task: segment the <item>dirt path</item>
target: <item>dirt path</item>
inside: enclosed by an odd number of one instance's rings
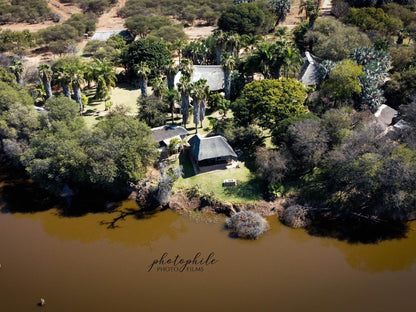
[[[293,2],[292,0],[292,5],[291,9],[284,22],[280,23],[279,26],[282,26],[287,27],[291,30],[292,29],[299,24],[301,17],[305,17],[305,13],[299,14],[300,2],[300,0],[294,0]],[[331,14],[332,4],[332,0],[323,0],[320,7],[320,12],[319,16],[321,17],[323,16],[330,15]]]
[[[107,12],[102,15],[101,16],[98,21],[96,29],[97,31],[114,30],[124,29],[124,19],[117,16],[117,14],[118,10],[122,8],[126,3],[127,0],[119,0],[119,4],[113,7]]]

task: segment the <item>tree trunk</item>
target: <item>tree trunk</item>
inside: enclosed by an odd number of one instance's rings
[[[198,133],[197,131],[200,119],[200,101],[198,100],[194,100],[193,103],[193,120],[195,125],[196,131],[196,133]]]
[[[182,104],[182,108],[181,106],[182,111],[183,121],[184,128],[186,129],[186,125],[188,120],[189,112],[189,97],[187,93],[186,92],[182,92],[181,94]]]
[[[65,97],[71,98],[71,95],[69,87],[67,84],[68,83],[62,82],[61,84],[63,89],[63,93]]]
[[[201,128],[203,127],[203,121],[205,117],[206,107],[206,102],[207,100],[205,98],[201,100],[200,105],[200,114],[199,114],[200,116]]]
[[[221,63],[222,47],[217,47],[216,50],[216,64],[218,65],[222,64]]]
[[[82,101],[81,92],[81,91],[80,87],[74,87],[74,94],[75,100],[79,105],[80,109],[80,113],[82,113],[84,109]]]
[[[231,89],[231,71],[227,69],[227,70],[224,71],[224,85],[225,99],[228,100],[230,99]]]
[[[174,88],[174,81],[175,75],[170,74],[170,75],[167,76],[167,85],[169,90],[175,89]]]
[[[171,115],[172,121],[172,126],[174,123],[174,103],[172,103]]]
[[[52,92],[51,83],[49,80],[45,79],[43,79],[43,82],[47,98],[48,99],[53,96]]]
[[[145,79],[141,78],[139,82],[140,86],[141,92],[142,97],[147,97],[147,79]]]

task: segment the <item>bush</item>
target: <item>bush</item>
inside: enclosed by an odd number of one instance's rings
[[[299,205],[294,205],[287,208],[280,217],[280,221],[284,224],[290,227],[295,228],[304,228],[310,225],[311,221],[308,215],[309,208]]]
[[[250,211],[242,211],[235,214],[230,218],[227,218],[225,225],[230,231],[230,235],[234,237],[242,238],[247,239],[256,239],[263,233],[269,229],[268,222],[258,214]]]

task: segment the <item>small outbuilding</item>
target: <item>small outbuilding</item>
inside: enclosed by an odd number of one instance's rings
[[[190,155],[192,160],[198,168],[200,172],[205,172],[213,170],[224,169],[231,166],[236,163],[237,155],[224,137],[220,136],[206,137],[197,134],[188,141],[190,148]]]
[[[124,40],[128,43],[129,43],[133,42],[135,38],[134,37],[128,30],[109,30],[105,31],[96,31],[92,37],[91,36],[91,40],[107,41],[112,35],[119,35],[124,38]]]
[[[166,125],[160,127],[152,128],[152,136],[154,140],[158,143],[158,149],[162,154],[162,156],[168,152],[167,149],[172,139],[176,138],[179,140],[184,140],[187,136],[189,134],[187,130],[184,128],[180,126]]]

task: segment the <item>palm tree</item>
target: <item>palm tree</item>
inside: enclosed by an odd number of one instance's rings
[[[320,1],[308,0],[301,0],[301,2],[299,8],[299,14],[301,14],[305,12],[306,19],[309,19],[309,23],[308,28],[312,28],[315,22],[319,15],[320,7],[319,9],[320,3]]]
[[[84,109],[82,98],[81,87],[85,80],[84,76],[86,71],[86,67],[84,63],[83,63],[78,59],[77,59],[72,62],[67,64],[66,69],[66,71],[70,79],[70,83],[72,87],[75,101],[79,104],[80,111],[81,115]]]
[[[226,39],[226,34],[221,30],[216,30],[213,35],[215,42],[216,49],[215,47],[216,53],[216,64],[219,65],[220,65],[222,52],[227,38]]]
[[[94,62],[92,66],[93,79],[97,82],[97,89],[95,92],[95,97],[99,99],[105,99],[108,95],[111,88],[116,86],[117,77],[110,62],[105,59],[104,60],[94,59]]]
[[[84,81],[84,73],[82,69],[78,68],[79,69],[74,69],[74,70],[71,77],[71,84],[73,88],[74,95],[75,101],[79,104],[80,110],[81,115],[84,109],[84,108],[82,100],[81,86]]]
[[[289,73],[292,69],[298,69],[301,63],[303,63],[303,59],[300,54],[297,48],[293,46],[287,45],[283,51],[282,56],[282,60],[284,71],[284,77],[288,79]]]
[[[181,62],[181,56],[182,52],[181,54],[183,47],[184,49],[185,43],[183,40],[178,39],[174,41],[173,45],[176,50],[178,54],[179,62]]]
[[[156,77],[150,82],[152,83],[153,95],[154,96],[161,99],[165,91],[165,81],[160,77]]]
[[[15,75],[17,83],[21,84],[22,86],[23,82],[23,75],[24,68],[22,63],[20,60],[14,59],[11,66],[9,66],[10,71]]]
[[[231,73],[233,69],[234,69],[236,64],[235,60],[231,55],[231,54],[226,52],[222,55],[221,60],[221,64],[223,68],[224,72],[224,85],[225,99],[229,100],[230,99],[231,89]]]
[[[199,122],[201,122],[201,129],[202,127],[202,122],[205,116],[206,102],[206,101],[208,94],[209,89],[207,85],[207,80],[203,79],[200,79],[194,83],[191,90],[191,94],[193,101],[193,120],[196,126],[196,134]]]
[[[43,83],[46,94],[47,99],[51,97],[52,97],[51,78],[52,80],[52,71],[49,65],[45,64],[42,64],[38,66],[39,75]]]
[[[55,79],[61,84],[63,91],[65,97],[71,98],[71,94],[69,86],[71,82],[71,78],[65,65],[64,66],[56,68],[56,70],[54,74],[55,75]]]
[[[142,97],[147,97],[147,88],[148,76],[150,75],[151,71],[151,69],[147,66],[146,62],[139,62],[141,63],[136,66],[136,72],[138,76],[139,80],[140,90],[141,88],[141,93]]]
[[[257,48],[250,57],[250,63],[257,67],[257,70],[262,73],[265,79],[269,79],[272,78],[272,70],[274,66],[276,57],[275,52],[276,54],[276,45],[265,42],[257,47]]]
[[[189,114],[189,99],[191,86],[190,77],[184,75],[180,77],[180,82],[176,85],[178,86],[178,90],[181,94],[181,100],[182,104],[181,108],[183,119],[183,124],[185,129],[188,120]]]
[[[97,87],[96,91],[95,98],[102,99],[108,98],[107,97],[110,89],[116,85],[117,78],[113,69],[111,63],[105,60],[94,59],[94,62],[92,66],[93,78],[97,83]]]
[[[175,63],[173,60],[170,60],[167,65],[164,66],[164,72],[167,78],[167,85],[170,90],[174,89],[174,79],[179,70],[179,68]]]
[[[234,52],[236,52],[237,58],[239,54],[240,42],[240,36],[235,32],[228,32],[226,35],[226,45],[228,52],[232,55],[230,56],[234,56]]]
[[[180,70],[182,74],[182,76],[186,76],[190,78],[192,76],[193,72],[193,64],[191,60],[187,59],[183,59],[180,64]]]
[[[254,48],[258,43],[258,42],[262,40],[262,37],[258,35],[248,34],[244,34],[240,36],[239,41],[240,45],[244,48],[246,52],[250,51],[253,52]]]
[[[174,124],[174,116],[175,102],[179,101],[179,94],[177,90],[173,89],[165,89],[165,91],[163,95],[163,99],[168,103],[171,113],[172,124]]]

